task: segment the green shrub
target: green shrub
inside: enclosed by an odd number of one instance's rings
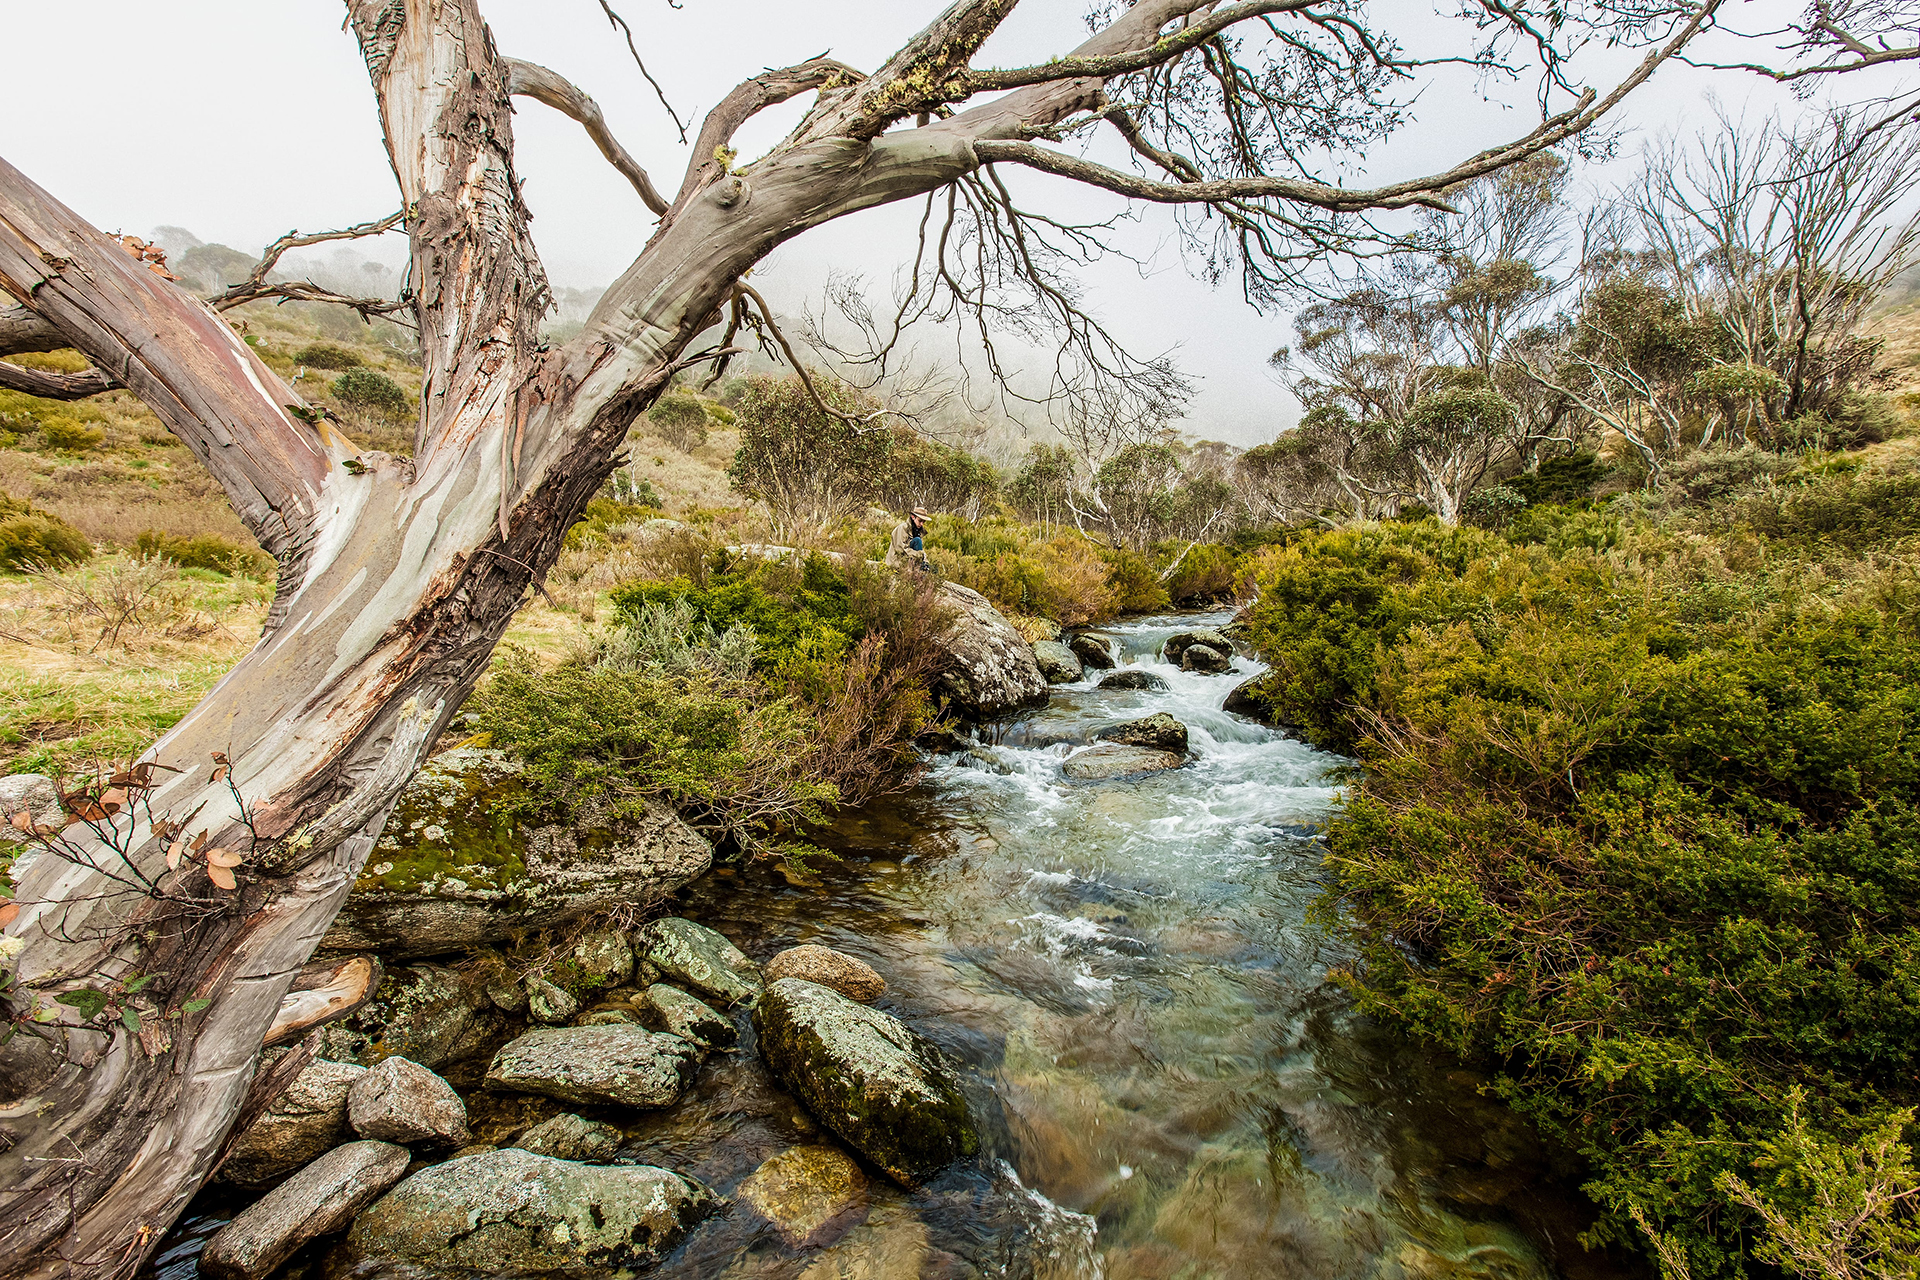
[[[395,419],[404,418],[411,410],[411,403],[407,394],[398,384],[383,374],[364,368],[351,368],[333,382],[333,393],[342,403]]]
[[[1182,603],[1208,603],[1232,598],[1237,588],[1240,558],[1230,547],[1213,543],[1197,543],[1188,548],[1183,544],[1168,547],[1174,557],[1181,557],[1164,584],[1164,592],[1172,601]]]
[[[1594,489],[1613,473],[1594,453],[1580,452],[1565,456],[1541,459],[1535,471],[1508,479],[1502,483],[1516,492],[1530,504],[1575,502],[1589,497]]]
[[[1154,567],[1142,553],[1128,549],[1110,548],[1102,551],[1101,556],[1107,566],[1105,585],[1109,594],[1108,609],[1115,614],[1157,612],[1170,604],[1169,592],[1159,581]],[[1065,625],[1078,625],[1061,617]]]
[[[647,412],[647,419],[654,434],[680,452],[689,452],[706,442],[709,426],[709,415],[701,399],[691,393],[676,391],[661,396]]]
[[[763,667],[788,655],[835,659],[866,634],[867,625],[853,610],[849,583],[824,556],[808,555],[797,569],[789,562],[769,562],[744,566],[712,577],[704,587],[684,578],[668,582],[638,582],[615,589],[610,599],[623,620],[638,617],[644,607],[683,601],[692,608],[693,619],[719,633],[742,626],[758,637]]]
[[[314,343],[303,348],[294,354],[293,359],[296,364],[331,371],[343,371],[359,368],[364,362],[357,354],[336,345],[325,343]]]
[[[165,558],[181,568],[198,568],[236,576],[263,578],[271,576],[276,568],[273,557],[257,546],[246,546],[214,534],[204,533],[191,536],[172,535],[148,529],[137,536],[134,549],[141,558]]]
[[[92,545],[79,531],[56,515],[0,493],[0,570],[16,572],[32,567],[56,568],[83,562],[93,555]]]
[[[1771,539],[1794,546],[1824,546],[1855,552],[1920,535],[1920,474],[1863,473],[1809,474],[1803,482],[1748,496],[1736,508],[1738,516],[1757,532]]]
[[[42,419],[39,425],[39,431],[43,441],[48,447],[63,451],[80,452],[99,447],[105,439],[104,431],[71,417],[56,416]]]

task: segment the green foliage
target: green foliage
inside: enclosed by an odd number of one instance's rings
[[[1231,547],[1215,543],[1198,543],[1187,549],[1181,544],[1158,548],[1170,558],[1182,556],[1164,584],[1164,592],[1171,601],[1185,604],[1214,602],[1232,598],[1238,585],[1240,558]]]
[[[1798,482],[1746,496],[1735,508],[1742,521],[1772,540],[1798,547],[1828,547],[1855,553],[1878,547],[1886,547],[1920,535],[1920,475],[1882,472],[1840,473],[1804,472]]]
[[[93,548],[83,534],[54,514],[0,492],[0,570],[15,572],[34,566],[57,568],[82,562],[92,557]]]
[[[147,530],[137,536],[134,550],[143,559],[163,558],[182,568],[199,568],[232,575],[259,578],[271,576],[276,568],[273,558],[259,547],[248,547],[214,534],[205,533],[188,537]]]
[[[1577,452],[1564,456],[1542,459],[1534,472],[1514,477],[1502,483],[1520,494],[1530,504],[1575,502],[1589,497],[1593,489],[1611,475],[1611,470],[1591,452]]]
[[[385,375],[369,369],[355,367],[349,369],[333,382],[333,393],[342,403],[394,419],[403,418],[411,412],[411,402],[406,392],[396,383]]]
[[[1141,552],[1122,548],[1110,548],[1102,550],[1101,557],[1107,567],[1105,583],[1110,602],[1109,607],[1115,614],[1156,612],[1170,604],[1169,592],[1162,586],[1152,563]]]
[[[762,666],[796,655],[806,658],[837,658],[866,633],[867,625],[854,611],[849,583],[822,554],[807,556],[797,572],[785,561],[757,564],[714,575],[701,587],[684,578],[668,582],[637,582],[616,589],[610,598],[623,619],[638,618],[646,606],[682,602],[692,610],[691,619],[720,633],[743,627],[758,639]]]
[[[1503,1068],[1501,1092],[1589,1162],[1589,1191],[1609,1213],[1598,1236],[1638,1242],[1698,1279],[1766,1274],[1765,1263],[1816,1275],[1878,1273],[1810,1267],[1807,1249],[1851,1237],[1852,1262],[1913,1237],[1912,1203],[1882,1199],[1863,1220],[1870,1185],[1899,1192],[1913,1177],[1898,1135],[1920,1090],[1920,790],[1920,631],[1913,622],[1920,581],[1908,565],[1858,570],[1835,587],[1790,561],[1766,575],[1730,575],[1693,543],[1653,529],[1625,535],[1624,554],[1604,558],[1570,538],[1557,547],[1417,524],[1365,527],[1305,537],[1268,561],[1251,633],[1276,670],[1266,690],[1281,719],[1360,757],[1366,771],[1330,831],[1334,880],[1322,910],[1357,927],[1362,960],[1345,976],[1369,1011]],[[1558,509],[1563,529],[1601,514]]]
[[[689,452],[706,442],[709,426],[709,414],[701,398],[686,391],[672,391],[662,396],[647,410],[647,418],[653,432],[672,447],[682,452]]]
[[[47,447],[68,452],[81,452],[97,448],[103,443],[105,436],[102,430],[70,417],[60,416],[51,416],[41,420],[38,431]]]
[[[809,525],[824,528],[852,515],[879,498],[894,445],[893,433],[877,427],[879,404],[857,390],[816,374],[813,380],[822,401],[843,417],[822,413],[797,378],[778,379],[763,377],[748,378],[736,415],[742,441],[727,474],[735,489],[747,498],[766,503],[778,530],[790,532]]]
[[[294,353],[293,359],[296,364],[331,371],[343,371],[358,368],[364,363],[358,355],[337,345],[326,343],[313,343]]]
[[[620,526],[659,517],[660,510],[656,495],[649,483],[642,482],[639,486],[628,486],[623,492],[640,499],[651,497],[656,501],[623,501],[618,498],[598,497],[590,501],[580,520],[568,530],[564,544],[570,551],[607,542],[609,531]]]

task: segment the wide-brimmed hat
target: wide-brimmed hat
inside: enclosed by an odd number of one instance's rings
[[[911,514],[922,519],[929,519],[930,515],[928,511],[922,507],[915,506],[912,510]]]

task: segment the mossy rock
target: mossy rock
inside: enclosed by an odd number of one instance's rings
[[[917,1186],[947,1165],[979,1152],[979,1135],[953,1068],[938,1048],[893,1016],[857,1003],[825,987],[798,979],[783,979],[770,984],[754,1009],[753,1022],[761,1055],[777,1078],[817,1117],[870,1162],[907,1187]]]
[[[502,751],[463,747],[439,755],[407,787],[323,946],[335,950],[373,950],[394,958],[443,954],[570,922],[586,915],[656,899],[702,875],[711,866],[712,846],[666,806],[650,806],[639,819],[614,821],[590,810],[566,825],[528,822],[527,787],[517,764]]]

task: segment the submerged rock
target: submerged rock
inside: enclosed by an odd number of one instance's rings
[[[363,1259],[415,1263],[443,1273],[600,1276],[657,1262],[714,1206],[712,1195],[701,1184],[668,1170],[647,1166],[602,1166],[559,1160],[515,1148],[464,1157],[419,1171],[386,1194],[355,1221],[347,1245]]]
[[[768,1220],[792,1248],[813,1248],[829,1242],[857,1221],[867,1207],[867,1179],[852,1159],[833,1147],[810,1146],[786,1149],[765,1161],[737,1187],[733,1197]]]
[[[624,1140],[624,1133],[615,1125],[587,1120],[573,1113],[561,1113],[527,1130],[510,1145],[514,1148],[557,1159],[590,1163],[605,1163],[611,1159]]]
[[[1116,664],[1112,654],[1111,641],[1107,636],[1091,633],[1081,633],[1070,636],[1066,642],[1085,668],[1093,670],[1111,670]]]
[[[940,583],[940,601],[953,615],[941,638],[949,660],[935,682],[935,690],[957,712],[969,718],[987,719],[1047,703],[1048,681],[1038,665],[1031,646],[980,593],[951,582]]]
[[[763,986],[759,968],[726,937],[713,930],[681,918],[671,917],[650,922],[635,935],[640,955],[664,976],[700,994],[729,1005],[752,1000]]]
[[[978,1152],[979,1137],[954,1071],[939,1049],[894,1017],[859,1004],[823,986],[788,977],[771,984],[754,1010],[753,1021],[762,1056],[776,1077],[819,1119],[879,1168],[904,1185],[913,1187],[953,1161]]]
[[[1187,726],[1168,713],[1162,712],[1141,719],[1110,726],[1099,731],[1097,737],[1102,740],[1185,756],[1189,749],[1189,732]]]
[[[348,1094],[349,1121],[360,1137],[401,1144],[429,1141],[444,1146],[461,1146],[470,1140],[465,1103],[445,1080],[420,1065],[400,1057],[385,1058],[354,1082]]]
[[[1200,629],[1181,633],[1170,637],[1163,643],[1162,654],[1168,663],[1181,664],[1188,649],[1195,645],[1205,646],[1220,654],[1231,656],[1233,649],[1232,643],[1224,633],[1215,629]]]
[[[373,950],[391,958],[444,954],[650,900],[696,879],[711,866],[711,845],[665,805],[650,805],[639,819],[615,821],[591,804],[566,825],[540,825],[520,816],[527,791],[519,766],[502,751],[462,748],[440,754],[427,764],[403,792],[379,842],[321,946],[330,950]]]
[[[1041,640],[1032,645],[1035,660],[1049,684],[1078,682],[1084,676],[1083,664],[1072,648],[1056,641]]]
[[[614,1104],[639,1108],[662,1108],[675,1102],[696,1073],[698,1055],[694,1045],[678,1037],[630,1025],[536,1028],[503,1047],[495,1056],[485,1078],[488,1084],[515,1091],[538,1094],[577,1104]]]
[[[653,984],[634,999],[633,1009],[641,1024],[654,1030],[675,1035],[702,1049],[731,1046],[737,1040],[737,1030],[732,1022],[696,997],[666,984]]]
[[[1207,674],[1225,674],[1231,670],[1231,650],[1217,650],[1207,645],[1195,644],[1187,647],[1180,660],[1182,670]]]
[[[766,966],[765,975],[769,982],[785,978],[796,978],[827,987],[861,1003],[871,1003],[884,995],[887,988],[885,981],[872,967],[857,958],[818,944],[805,944],[779,952]]]
[[[317,1059],[304,1068],[291,1084],[255,1121],[239,1134],[217,1179],[251,1190],[266,1186],[327,1153],[349,1138],[348,1098],[353,1084],[367,1072],[363,1066]]]
[[[932,1251],[928,1227],[904,1205],[882,1204],[840,1241],[819,1254],[799,1275],[798,1280],[895,1280],[921,1276]],[[939,1274],[953,1274],[944,1267]]]
[[[403,1177],[412,1155],[405,1147],[381,1141],[358,1141],[334,1149],[307,1166],[239,1214],[211,1237],[196,1263],[200,1274],[225,1280],[263,1280],[306,1242],[346,1227],[355,1215]]]
[[[1181,757],[1169,752],[1115,743],[1102,743],[1070,756],[1063,764],[1062,771],[1067,778],[1077,781],[1101,781],[1162,771],[1179,767],[1183,762]]]
[[[1140,690],[1165,691],[1168,687],[1164,679],[1151,672],[1131,668],[1114,672],[1102,678],[1097,688],[1103,690]]]

